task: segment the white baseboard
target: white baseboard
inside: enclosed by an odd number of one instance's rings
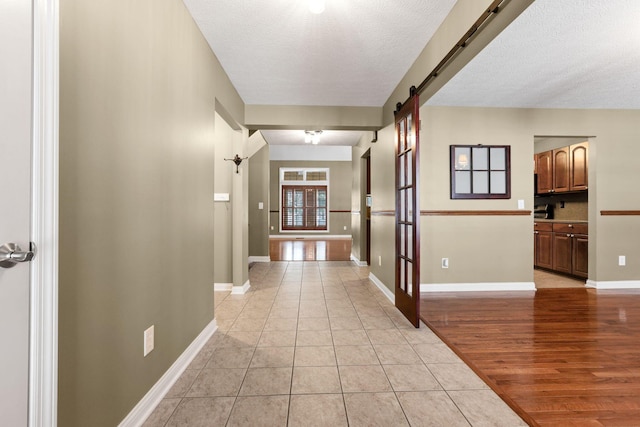
[[[420,293],[439,292],[467,292],[476,291],[480,292],[493,291],[536,291],[534,282],[499,282],[495,283],[460,283],[438,284],[420,284]],[[394,292],[384,285],[385,284],[372,273],[370,273],[369,278],[384,294],[391,302],[395,302],[395,297]],[[638,288],[640,288],[640,282],[634,282]]]
[[[365,267],[368,266],[367,262],[365,261],[361,261],[352,254],[351,253],[350,258],[355,264],[361,267]]]
[[[379,279],[372,273],[369,273],[369,278],[382,292],[392,303],[395,303],[395,293],[385,286],[383,282]]]
[[[599,281],[587,280],[585,286],[588,288],[592,288],[600,290],[613,289],[636,289],[640,288],[640,281],[636,280],[618,281]]]
[[[270,235],[269,238],[272,239],[282,239],[286,240],[299,239],[317,240],[340,239],[352,239],[352,234],[336,235],[325,235],[319,234],[307,235],[285,234],[278,234],[276,235]]]
[[[233,284],[231,283],[214,283],[214,291],[231,291],[233,287]]]
[[[250,263],[256,262],[265,263],[271,262],[270,256],[249,256],[248,261]]]
[[[492,283],[458,283],[436,284],[420,284],[420,293],[439,292],[468,292],[503,291],[535,291],[536,289],[534,282],[500,282]]]
[[[231,290],[231,294],[238,295],[242,295],[246,293],[249,290],[250,286],[250,281],[248,280],[241,286],[233,286]]]
[[[141,426],[151,414],[167,393],[215,332],[218,327],[215,317],[203,330],[148,392],[133,409],[122,421],[118,427]]]

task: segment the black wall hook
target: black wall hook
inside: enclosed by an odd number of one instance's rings
[[[239,173],[239,166],[242,162],[243,160],[249,158],[247,157],[241,158],[237,153],[233,159],[230,159],[224,158],[225,161],[232,161],[235,163],[236,167],[236,173]]]

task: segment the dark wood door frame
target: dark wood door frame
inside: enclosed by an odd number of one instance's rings
[[[371,206],[367,205],[366,198],[365,200],[365,232],[366,236],[365,241],[365,256],[367,265],[371,265]],[[363,157],[365,164],[365,191],[366,197],[371,196],[371,166],[370,151],[368,150]]]

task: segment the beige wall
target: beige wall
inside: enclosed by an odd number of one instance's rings
[[[216,111],[215,118],[214,143],[215,148],[214,193],[225,193],[230,195],[230,201],[214,201],[214,217],[215,241],[213,262],[214,266],[214,281],[218,284],[228,284],[233,282],[232,263],[233,256],[232,237],[232,222],[233,216],[232,199],[233,195],[232,180],[235,169],[233,162],[225,161],[224,158],[234,158],[234,146],[228,142],[233,141],[236,132]]]
[[[115,426],[121,421],[213,318],[214,234],[214,114],[216,99],[242,124],[245,107],[180,0],[97,1],[61,0],[60,113],[60,167],[59,426]],[[143,358],[143,330],[155,324],[155,350]]]
[[[231,225],[232,229],[232,248],[233,286],[242,286],[248,284],[249,278],[248,272],[249,242],[249,232],[248,228],[249,220],[249,167],[248,163],[245,159],[238,169],[236,174],[234,162],[226,161],[229,164],[233,165],[232,172],[232,211],[233,213]],[[242,128],[242,132],[236,132],[231,142],[234,147],[234,152],[244,159],[248,156],[248,149],[249,143],[247,130]]]
[[[378,141],[374,143],[363,141],[361,148],[370,148],[371,164],[371,183],[372,205],[371,228],[371,273],[393,291],[394,286],[395,238],[395,217],[384,213],[395,212],[395,167],[394,128],[391,124],[378,132]]]
[[[249,234],[249,257],[269,257],[269,211],[270,207],[269,184],[269,146],[265,145],[249,159]],[[263,209],[259,209],[259,203],[263,203]]]
[[[353,130],[376,130],[382,125],[382,107],[314,106],[247,105],[245,111],[246,126],[250,129],[329,129],[338,130],[342,129]]]
[[[640,119],[640,110],[531,110],[533,133],[541,135],[589,135],[589,161],[589,278],[598,282],[613,281],[640,280],[640,252],[637,243],[640,237],[639,217],[601,216],[600,210],[640,210],[640,189],[636,184],[639,179],[638,170],[634,165],[635,159],[640,153],[640,148],[637,143],[640,138],[640,128],[637,124]],[[627,255],[627,264],[624,268],[617,265],[618,255]]]
[[[421,210],[517,210],[517,200],[524,200],[526,210],[533,210],[533,133],[525,127],[527,110],[505,109],[467,109],[423,107],[420,112],[422,124],[420,157],[421,165]],[[468,216],[443,217],[423,216],[421,223],[422,258],[421,263],[421,283],[525,282],[533,282],[533,228],[531,216],[488,217]],[[511,199],[493,200],[451,200],[450,193],[449,146],[456,144],[511,145]],[[441,258],[449,258],[450,269],[441,269]]]
[[[636,217],[616,217],[599,215],[601,210],[640,210],[640,189],[636,184],[639,178],[633,163],[640,150],[636,142],[640,137],[640,129],[636,124],[640,117],[640,111],[565,110],[433,107],[422,106],[421,111],[421,210],[516,210],[518,199],[524,200],[526,210],[532,210],[534,202],[532,164],[534,135],[590,135],[589,175],[589,279],[598,282],[640,280],[640,251],[637,245],[640,233]],[[532,215],[499,217],[483,216],[421,216],[421,283],[428,284],[503,282],[521,283],[533,281],[533,266]],[[451,200],[449,196],[449,145],[468,144],[505,144],[511,146],[511,200]],[[393,211],[393,129],[389,126],[380,131],[377,144],[361,143],[359,150],[371,148],[372,165],[373,211]],[[393,288],[393,250],[394,220],[392,216],[374,215],[372,223],[372,273],[388,287]],[[627,267],[617,267],[618,255],[627,255]],[[450,258],[450,269],[442,269],[440,265],[442,257]],[[382,257],[382,266],[378,265],[378,257]]]
[[[366,208],[365,204],[366,178],[366,170],[363,156],[366,151],[360,147],[366,141],[371,139],[370,133],[365,133],[360,140],[358,145],[352,148],[352,172],[353,176],[351,186],[352,201],[351,206],[352,213],[351,218],[352,249],[351,251],[352,257],[362,263],[366,262]]]
[[[329,212],[329,228],[328,235],[351,235],[351,209],[352,199],[351,195],[352,163],[347,161],[270,161],[270,226],[274,228],[270,231],[270,235],[284,235],[292,233],[279,233],[279,216],[278,209],[280,201],[279,172],[279,167],[324,168],[330,168],[329,192],[329,211],[347,211],[345,212]],[[323,233],[308,233],[296,232],[292,234],[299,235],[306,234],[320,237]]]

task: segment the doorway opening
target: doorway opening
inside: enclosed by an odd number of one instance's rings
[[[534,222],[533,226],[534,240],[534,282],[537,288],[551,288],[584,287],[589,274],[590,255],[589,246],[589,219],[591,210],[589,204],[589,175],[594,176],[595,164],[589,160],[589,145],[594,143],[586,136],[534,136]]]
[[[364,252],[366,264],[371,266],[371,206],[372,202],[371,187],[371,166],[370,149],[363,154],[362,159],[363,166],[362,170],[364,174],[363,181],[363,190],[364,200],[360,203],[363,207],[362,211],[364,211],[363,225],[361,228],[364,233],[364,246],[365,244]]]

